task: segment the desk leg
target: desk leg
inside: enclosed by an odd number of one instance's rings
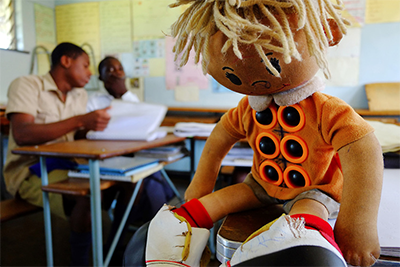
[[[100,180],[99,161],[97,160],[90,159],[89,162],[90,179],[91,199],[92,235],[93,257],[93,266],[103,266],[103,253],[102,230],[101,201]]]
[[[44,216],[45,234],[46,248],[47,266],[53,266],[53,261],[52,240],[52,236],[50,206],[48,195],[48,192],[42,191],[43,201],[43,212]],[[48,176],[46,162],[45,157],[41,156],[40,158],[41,178],[42,182],[42,186],[44,186],[48,185]]]
[[[193,177],[195,172],[195,141],[194,137],[191,137],[190,140],[190,179],[191,181]]]
[[[163,167],[161,170],[161,172],[164,177],[164,178],[167,182],[173,191],[174,193],[181,203],[185,202],[184,201],[180,195],[179,191],[177,189],[173,183],[170,179],[168,175],[164,169]]]
[[[104,263],[104,266],[108,266],[114,251],[124,227],[127,220],[129,216],[131,209],[138,194],[143,181],[143,179],[142,179],[137,182],[135,189],[128,205],[122,219],[121,220],[119,227],[116,233],[112,243],[107,254],[107,256]]]

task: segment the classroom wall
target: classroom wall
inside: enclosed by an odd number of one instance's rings
[[[358,85],[354,86],[328,86],[324,92],[339,97],[355,108],[369,108],[364,88],[365,83],[388,82],[400,82],[400,22],[394,23],[366,24],[361,28],[360,56]],[[213,92],[211,88],[199,90],[198,101],[188,102],[177,101],[173,90],[166,90],[165,77],[144,77],[144,101],[174,106],[197,107],[214,107],[229,108],[235,106],[242,97],[241,94],[224,92],[220,93]],[[17,9],[21,10],[22,15],[18,25],[22,33],[19,37],[24,51],[31,52],[36,44],[34,12],[34,2],[48,7],[55,8],[55,6],[74,3],[108,1],[107,0],[17,0]],[[4,50],[0,50],[0,103],[7,103],[7,89],[10,82],[17,77],[29,74],[31,54]],[[170,169],[189,170],[189,158],[167,166]],[[204,141],[198,141],[196,145],[195,163],[197,163],[204,145]]]
[[[51,8],[55,8],[54,0],[16,0],[16,11],[21,12],[21,16],[18,17],[17,26],[19,49],[25,51],[23,52],[6,50],[4,49],[0,49],[0,104],[6,104],[7,100],[7,93],[8,87],[12,80],[20,76],[29,74],[31,62],[31,52],[36,45],[34,9],[34,4],[37,3]]]
[[[380,23],[378,24],[364,24],[360,30],[361,38],[359,53],[359,71],[358,84],[351,86],[327,86],[325,92],[338,97],[344,100],[355,108],[368,108],[368,103],[364,88],[365,83],[384,82],[395,82],[400,81],[400,64],[398,64],[400,58],[400,54],[396,45],[400,42],[400,23]],[[243,95],[233,93],[214,93],[211,88],[204,90],[199,90],[198,101],[181,102],[176,100],[174,90],[167,90],[164,77],[144,77],[144,84],[145,90],[144,94],[145,100],[149,102],[165,104],[169,106],[223,107],[234,107]],[[93,2],[96,0],[55,0],[55,5],[60,5],[85,2]]]
[[[344,100],[355,108],[368,108],[367,98],[364,89],[365,83],[384,82],[395,82],[400,81],[400,22],[394,23],[366,24],[361,28],[361,38],[359,76],[358,85],[354,86],[328,86],[324,92],[338,97]],[[198,101],[186,102],[177,101],[175,98],[174,90],[166,90],[165,77],[144,77],[144,95],[145,101],[155,103],[165,104],[169,106],[208,107],[220,107],[227,108],[235,106],[242,96],[236,93],[214,93],[211,88],[199,90],[199,94]],[[9,83],[18,76],[28,74],[30,65],[30,55],[13,52],[0,49],[0,103],[6,103],[7,100],[6,93]],[[53,8],[59,5],[84,2],[80,0],[16,0],[20,3],[23,16],[22,26],[24,39],[24,50],[31,51],[35,45],[34,15],[33,4],[38,3]],[[95,0],[87,0],[86,2],[95,2]]]
[[[400,23],[382,23],[378,24],[365,24],[361,29],[361,39],[359,72],[358,85],[354,86],[327,86],[324,92],[342,99],[355,108],[368,109],[368,103],[364,87],[367,83],[394,82],[400,82]],[[213,93],[211,89],[205,90],[200,90],[199,102],[178,102],[174,100],[174,95],[172,90],[167,90],[165,86],[165,82],[163,78],[145,77],[145,98],[147,101],[166,104],[170,106],[203,106],[207,107],[235,105],[242,95],[234,93]]]

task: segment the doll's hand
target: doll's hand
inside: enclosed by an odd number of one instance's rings
[[[238,140],[227,133],[221,123],[217,123],[209,137],[208,137],[205,145],[195,174],[185,194],[185,200],[188,201],[194,198],[198,199],[212,192],[219,172],[222,160],[231,148]]]
[[[348,217],[342,221],[339,217],[335,225],[335,238],[342,252],[345,259],[350,265],[357,266],[370,266],[375,263],[380,254],[380,248],[378,236],[376,228],[371,222],[362,223],[358,222],[350,222]]]
[[[351,265],[366,266],[372,265],[379,256],[380,252],[379,241],[377,231],[377,217],[380,200],[383,176],[383,166],[382,153],[380,145],[374,134],[370,133],[361,139],[346,146],[339,150],[339,156],[342,164],[342,168],[344,179],[343,191],[340,210],[335,226],[335,235],[336,241],[341,249],[344,257]]]

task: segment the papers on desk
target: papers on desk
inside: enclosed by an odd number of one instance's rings
[[[228,153],[223,160],[221,164],[223,166],[234,166],[251,167],[253,163],[253,157],[254,151],[249,147],[245,146],[235,145]]]
[[[198,123],[192,122],[184,123],[186,122],[181,122],[176,124],[174,129],[174,133],[176,136],[185,137],[192,137],[194,136],[207,137],[210,135],[216,124],[214,123]]]
[[[378,214],[378,235],[381,248],[381,255],[395,257],[400,257],[400,182],[400,169],[384,169],[383,185],[381,199]],[[327,221],[331,224],[332,228],[337,220],[335,219]]]
[[[381,200],[378,215],[378,232],[381,249],[381,255],[400,257],[400,169],[384,169],[384,174],[382,192]]]
[[[168,162],[176,160],[184,157],[190,154],[189,153],[189,152],[184,145],[170,145],[168,146],[157,147],[155,148],[142,150],[135,153],[135,156],[139,156],[140,157],[158,159],[158,160]]]
[[[159,138],[165,137],[167,133],[166,131],[160,129],[160,125],[165,116],[167,111],[167,107],[163,105],[150,104],[146,103],[135,103],[118,100],[113,100],[111,104],[111,109],[107,110],[111,114],[111,118],[107,127],[104,131],[90,131],[86,134],[88,139],[108,140],[143,140],[150,141]]]
[[[400,126],[393,124],[384,123],[377,121],[366,120],[375,130],[375,134],[382,148],[383,153],[391,152],[395,152],[400,150]]]
[[[100,179],[109,180],[114,180],[132,182],[136,182],[141,179],[146,177],[162,169],[164,164],[160,163],[158,159],[153,158],[131,157],[124,157],[115,157],[102,160],[99,161],[100,171]],[[68,177],[81,178],[90,178],[89,166],[85,164],[79,164],[77,168],[68,172]]]

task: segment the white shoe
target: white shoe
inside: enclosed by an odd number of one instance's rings
[[[149,225],[146,248],[146,265],[151,267],[162,266],[190,266],[195,267],[200,266],[200,262],[203,252],[206,247],[210,233],[209,230],[202,228],[193,228],[188,224],[184,218],[172,212],[167,205],[164,205],[151,221]]]
[[[319,231],[305,228],[304,219],[296,219],[286,215],[282,215],[281,217],[257,231],[251,236],[236,250],[231,259],[225,266],[319,266],[348,266],[340,252],[321,235]]]

